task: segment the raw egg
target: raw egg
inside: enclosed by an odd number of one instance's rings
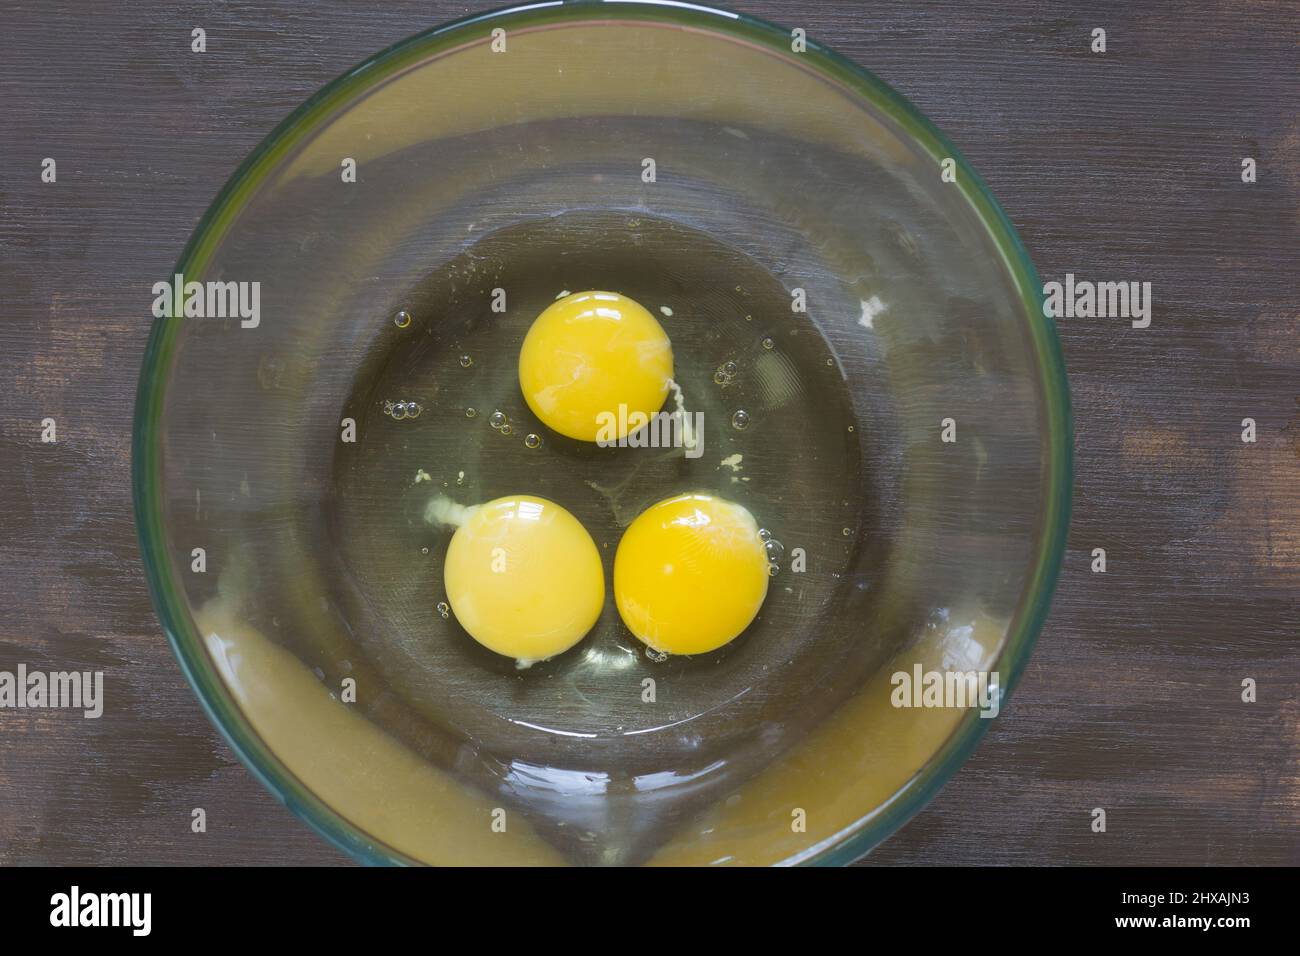
[[[766,595],[770,576],[769,564],[756,520],[745,507],[702,492],[671,497],[652,506],[632,521],[619,544],[614,565],[614,590],[617,606],[625,624],[639,640],[658,652],[688,655],[706,653],[727,644],[745,630],[757,614]]]
[[[621,294],[590,290],[560,298],[540,314],[526,334],[519,357],[519,383],[528,406],[546,426],[563,435],[583,441],[618,440],[637,428],[663,407],[673,376],[672,346],[661,324],[640,304]]]
[[[604,601],[604,578],[600,554],[591,536],[571,513],[553,502],[526,494],[500,498],[466,510],[448,548],[443,575],[447,599],[459,623],[478,642],[496,653],[528,663],[551,658],[577,644],[596,623]]]

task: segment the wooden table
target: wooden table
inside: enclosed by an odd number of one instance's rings
[[[807,31],[893,83],[954,139],[1006,207],[1045,277],[1151,281],[1155,306],[1149,330],[1113,318],[1060,321],[1074,397],[1077,459],[1074,527],[1052,614],[1014,702],[942,794],[870,860],[881,863],[1294,864],[1300,861],[1300,611],[1300,346],[1295,285],[1300,263],[1300,77],[1296,56],[1300,9],[1288,2],[1132,5],[975,2],[851,4],[747,0],[738,8]],[[140,569],[130,498],[130,423],[154,280],[166,275],[203,211],[244,155],[285,115],[329,79],[380,48],[432,24],[492,5],[443,2],[190,4],[56,1],[4,12],[0,22],[0,667],[105,670],[114,703],[98,721],[61,711],[0,711],[0,863],[339,863],[345,860],[282,807],[240,765],[201,712],[159,632]],[[191,808],[206,808],[208,833],[191,834]],[[41,421],[56,418],[58,443],[40,443]],[[1092,808],[1108,809],[1107,833],[1092,833]],[[43,158],[57,159],[57,183],[40,181]],[[1257,160],[1257,183],[1242,183],[1242,158]],[[190,52],[192,28],[206,30],[207,52]],[[1091,572],[1093,548],[1107,550],[1107,573]],[[1107,52],[1090,52],[1093,28],[1106,29]],[[1243,679],[1257,681],[1258,702],[1241,701]],[[1242,442],[1242,419],[1255,419],[1258,440]]]

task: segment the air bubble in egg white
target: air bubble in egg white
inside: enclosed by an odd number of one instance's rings
[[[417,418],[422,413],[422,407],[414,401],[397,401],[385,400],[384,405],[384,413],[397,421]]]
[[[733,413],[731,423],[734,428],[738,430],[743,430],[747,428],[751,421],[751,417],[747,411],[740,409]]]
[[[727,361],[719,365],[715,372],[713,378],[715,384],[722,385],[729,385],[734,381],[739,369],[737,363],[733,361]]]

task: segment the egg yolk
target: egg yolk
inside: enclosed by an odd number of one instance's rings
[[[658,651],[673,654],[693,655],[715,650],[737,637],[753,621],[766,595],[770,576],[769,565],[756,521],[744,507],[707,494],[695,493],[669,498],[649,508],[631,523],[618,546],[614,569],[614,589],[617,606],[625,624],[639,640]]]
[[[519,380],[526,403],[545,425],[564,436],[585,441],[616,440],[635,430],[663,407],[673,375],[672,345],[660,324],[644,307],[627,297],[611,292],[589,291],[569,295],[553,303],[537,317],[524,339],[519,358]]]
[[[604,577],[600,554],[589,533],[571,513],[551,501],[527,495],[503,497],[471,509],[450,542],[445,562],[444,582],[448,601],[460,624],[477,642],[499,654],[529,662],[543,660],[562,653],[580,641],[597,621],[604,602]]]

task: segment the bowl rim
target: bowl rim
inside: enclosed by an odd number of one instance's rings
[[[953,158],[958,171],[956,184],[997,248],[1020,296],[1041,374],[1045,435],[1045,489],[1038,560],[1024,590],[1028,597],[1014,617],[993,667],[1001,677],[1001,711],[1005,709],[1045,622],[1063,562],[1071,508],[1073,441],[1069,387],[1055,322],[1044,312],[1041,280],[1020,237],[988,187],[945,136],[903,96],[866,69],[808,37],[800,62],[880,108],[937,161]],[[314,830],[360,863],[409,864],[420,862],[372,838],[307,789],[260,738],[215,669],[171,572],[162,517],[160,425],[165,382],[160,376],[176,346],[179,320],[167,316],[154,321],[142,361],[132,427],[132,492],[140,549],[151,599],[177,662],[207,715],[242,762],[265,787]],[[275,127],[239,165],[200,219],[179,257],[173,273],[201,274],[209,257],[250,196],[290,148],[315,129],[334,107],[418,61],[447,51],[488,26],[540,26],[594,19],[649,21],[699,28],[788,53],[792,32],[760,18],[681,0],[549,0],[499,8],[450,21],[413,35],[369,57],[322,87]],[[884,805],[874,808],[847,827],[782,863],[840,866],[855,861],[888,838],[925,806],[968,758],[990,724],[971,710],[952,730],[942,746]]]

